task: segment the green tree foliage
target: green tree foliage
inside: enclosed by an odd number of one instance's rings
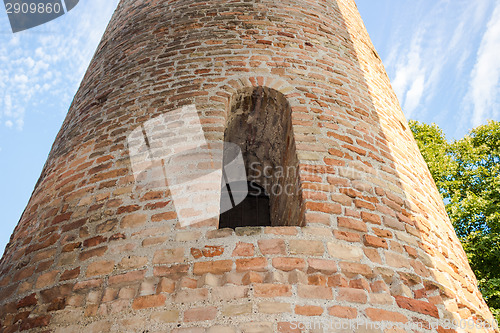
[[[490,121],[485,125],[479,126],[471,130],[469,134],[459,140],[448,142],[442,130],[435,124],[430,125],[415,121],[410,121],[410,127],[437,186],[445,202],[447,212],[463,245],[468,257],[470,264],[478,279],[480,288],[488,304],[499,319],[500,299],[500,122]]]

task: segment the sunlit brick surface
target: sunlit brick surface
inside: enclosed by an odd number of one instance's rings
[[[57,332],[326,332],[330,330],[296,328],[299,324],[361,318],[371,323],[392,322],[384,328],[334,330],[349,332],[412,332],[400,325],[422,323],[416,332],[458,332],[462,330],[446,330],[445,320],[462,319],[489,320],[493,319],[477,288],[476,281],[443,207],[443,203],[414,141],[386,75],[352,0],[259,0],[163,1],[121,0],[70,109],[31,198],[0,263],[0,332]],[[263,86],[284,95],[289,103],[299,176],[300,196],[297,222],[284,221],[283,226],[217,230],[218,217],[184,228],[179,224],[168,185],[136,183],[129,156],[127,136],[151,118],[193,104],[198,111],[206,140],[221,143],[233,103],[243,92]]]

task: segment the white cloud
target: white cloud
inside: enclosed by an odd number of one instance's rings
[[[425,86],[425,76],[422,72],[419,76],[414,79],[411,85],[406,94],[406,97],[404,107],[405,110],[409,110],[410,113],[416,110],[419,105],[422,98]]]
[[[407,115],[410,116],[419,105],[425,83],[425,73],[426,69],[422,65],[421,55],[422,51],[421,42],[425,30],[421,29],[414,35],[408,54],[402,55],[397,51],[393,52],[392,57],[397,60],[395,77],[393,81],[393,87]]]
[[[426,2],[427,6],[421,8],[415,3],[414,21],[404,22],[404,29],[398,29],[396,40],[393,44],[385,63],[395,91],[407,117],[423,119],[435,101],[441,106],[446,104],[445,99],[452,98],[448,92],[460,91],[460,84],[465,88],[463,79],[470,67],[471,48],[474,44],[474,39],[484,25],[485,18],[493,0],[484,0],[476,2],[462,1],[458,0],[453,2],[441,0],[434,2]],[[454,114],[460,109],[454,108]],[[440,109],[439,114],[447,110]],[[438,110],[434,110],[434,115],[438,114]]]
[[[476,126],[483,123],[488,119],[498,118],[500,114],[499,108],[500,104],[500,58],[499,54],[500,46],[500,3],[498,3],[490,19],[485,33],[482,39],[480,47],[477,56],[477,60],[471,75],[471,80],[468,98],[472,99],[473,109],[473,125]]]
[[[113,11],[116,7],[118,0],[107,1],[95,0],[89,0],[80,3],[77,7],[64,16],[39,27],[16,34],[6,33],[0,34],[0,119],[3,119],[0,126],[13,127],[22,131],[25,118],[32,112],[57,112],[61,115],[65,114],[88,65]],[[3,25],[0,29],[5,29]]]

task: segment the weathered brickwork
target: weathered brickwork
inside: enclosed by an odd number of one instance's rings
[[[73,102],[28,205],[0,262],[0,332],[323,332],[328,330],[297,328],[298,324],[360,318],[372,324],[393,323],[384,327],[337,329],[344,332],[494,332],[494,329],[447,329],[445,320],[493,320],[446,213],[443,203],[414,141],[381,62],[367,34],[353,0],[153,0],[122,0],[106,31]],[[127,147],[127,135],[146,121],[186,105],[196,105],[207,141],[222,142],[233,104],[246,92],[260,87],[286,98],[290,109],[292,127],[286,130],[288,143],[293,135],[295,153],[285,158],[300,168],[298,179],[286,180],[299,186],[298,209],[285,205],[292,219],[271,228],[217,229],[217,217],[189,227],[180,226],[168,186],[147,187],[135,181]],[[421,324],[421,328],[403,329],[401,324]]]

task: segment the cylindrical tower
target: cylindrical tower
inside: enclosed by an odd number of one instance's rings
[[[446,213],[440,195],[419,152],[381,62],[367,34],[353,0],[211,0],[121,0],[76,95],[34,191],[0,263],[0,324],[2,332],[252,332],[454,332],[447,321],[474,320],[477,325],[466,325],[465,331],[496,331],[478,328],[481,321],[492,321],[492,315],[479,293],[476,281]],[[230,183],[233,176],[252,188],[248,203],[237,205],[238,194],[220,186],[220,178]],[[239,147],[228,161],[215,158],[214,148],[225,142]],[[219,214],[226,228],[219,229]],[[339,329],[327,329],[332,324],[341,325]]]

